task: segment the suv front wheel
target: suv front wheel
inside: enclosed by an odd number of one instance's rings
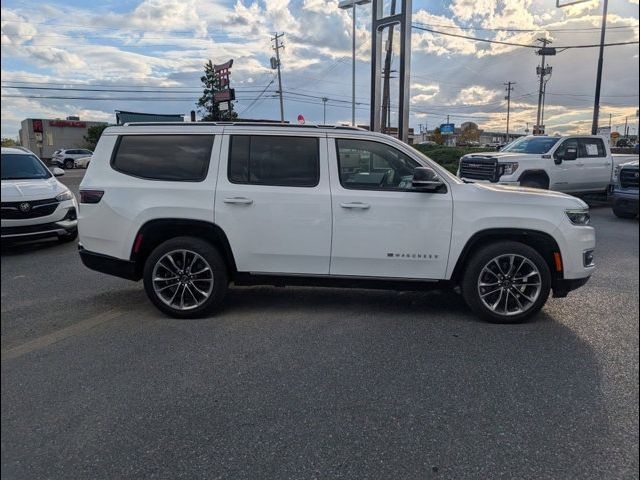
[[[229,283],[226,265],[218,250],[209,242],[196,237],[177,237],[161,244],[152,251],[145,263],[143,276],[145,291],[156,307],[168,315],[178,318],[195,318],[211,313],[220,306],[225,296]]]
[[[473,256],[467,266],[462,283],[462,293],[467,304],[477,315],[486,320],[497,323],[517,323],[525,320],[539,311],[545,303],[549,295],[551,287],[551,276],[549,268],[542,256],[534,249],[524,244],[511,241],[505,241],[483,247]]]

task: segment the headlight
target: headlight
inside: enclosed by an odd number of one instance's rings
[[[500,165],[502,169],[502,175],[506,175],[508,176],[513,174],[518,169],[519,165],[517,162],[510,162],[508,163],[501,163]]]
[[[566,214],[572,224],[577,225],[582,225],[582,226],[590,224],[590,214],[588,209],[570,209],[565,211]]]
[[[617,182],[621,170],[621,166],[619,164],[614,170],[613,178],[613,182]]]
[[[74,197],[73,193],[69,190],[66,190],[55,197],[58,201],[62,202],[63,201],[72,200]]]

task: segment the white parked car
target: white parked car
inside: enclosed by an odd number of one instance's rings
[[[52,164],[61,168],[70,169],[74,168],[75,164],[75,160],[83,157],[90,156],[94,153],[90,150],[86,149],[61,149],[55,151],[53,155],[51,160]]]
[[[77,204],[73,193],[56,178],[65,172],[55,166],[52,173],[36,155],[22,149],[3,147],[1,151],[1,233],[2,241],[31,239],[49,237],[56,237],[61,241],[73,241],[77,236]]]
[[[163,312],[181,319],[206,315],[221,305],[230,282],[239,285],[309,285],[422,290],[460,285],[464,299],[476,314],[493,322],[521,322],[541,309],[552,290],[557,298],[586,283],[594,269],[595,230],[589,225],[589,209],[582,200],[560,193],[500,186],[464,183],[413,148],[389,136],[348,127],[197,123],[171,124],[143,123],[105,129],[80,188],[80,257],[88,268],[134,280],[142,279],[150,300]]]
[[[466,181],[539,188],[571,193],[607,193],[613,183],[613,174],[618,165],[638,158],[638,155],[612,155],[607,141],[601,136],[586,135],[564,136],[527,136],[519,138],[497,152],[475,153],[462,156],[459,165],[458,176]]]
[[[87,169],[89,165],[92,157],[90,156],[84,156],[86,157],[81,157],[74,160],[74,168],[80,168]]]

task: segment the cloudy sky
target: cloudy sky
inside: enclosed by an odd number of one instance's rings
[[[325,102],[327,124],[351,121],[351,13],[337,9],[338,0],[201,0],[84,1],[6,0],[2,2],[2,136],[15,137],[23,118],[62,118],[75,114],[86,120],[115,121],[114,110],[188,114],[201,93],[199,80],[204,63],[209,59],[218,64],[234,58],[232,81],[237,93],[236,111],[244,117],[278,119],[275,73],[269,66],[273,31],[284,32],[285,48],[281,57],[286,119],[293,121],[302,113],[308,122],[323,122]],[[504,131],[506,120],[505,81],[516,82],[512,97],[512,130],[522,132],[535,121],[538,82],[535,71],[539,60],[533,49],[485,43],[413,29],[412,40],[410,126],[431,128],[451,117],[451,122],[475,121],[481,128]],[[597,0],[557,10],[554,0],[413,0],[413,24],[442,32],[530,45],[545,35],[558,47],[599,43],[600,4]],[[585,131],[590,130],[598,48],[568,49],[549,59],[554,71],[547,87],[545,119],[548,132]],[[627,115],[635,133],[638,102],[638,44],[608,47],[605,51],[601,115],[601,123],[608,124],[611,113],[614,129],[621,129]],[[367,5],[358,7],[357,120],[367,124],[369,116],[370,34],[371,8]],[[638,41],[638,0],[610,0],[607,42]],[[397,68],[397,54],[392,69]]]

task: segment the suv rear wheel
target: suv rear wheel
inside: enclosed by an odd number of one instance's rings
[[[67,169],[73,169],[74,167],[74,160],[72,159],[66,159],[64,162],[64,168]]]
[[[178,318],[195,318],[211,313],[220,306],[225,296],[229,283],[227,270],[224,260],[215,247],[205,240],[193,237],[177,237],[161,244],[152,251],[145,263],[143,275],[145,290],[150,299],[158,309],[171,316]]]
[[[467,266],[462,283],[462,293],[467,304],[477,315],[486,320],[497,323],[517,323],[525,320],[539,311],[545,303],[549,295],[551,287],[551,276],[548,265],[539,253],[532,248],[519,242],[507,241],[485,246],[473,256]]]

